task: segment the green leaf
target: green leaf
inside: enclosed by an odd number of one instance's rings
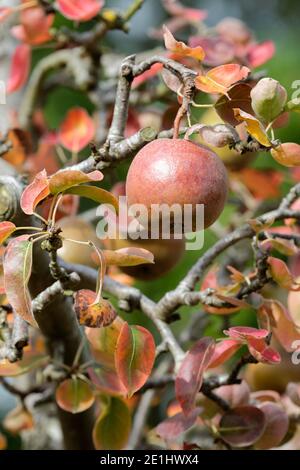
[[[103,178],[103,174],[99,171],[96,170],[88,174],[82,172],[78,170],[65,170],[55,173],[51,178],[50,176],[49,185],[51,194],[55,195],[64,192],[70,188],[78,185],[83,183],[90,182],[101,181]]]
[[[101,413],[95,424],[93,431],[93,440],[96,450],[122,450],[125,446],[128,440],[131,426],[131,417],[130,412],[125,402],[121,398],[115,397],[104,396],[101,402]]]
[[[294,100],[291,100],[287,103],[285,107],[286,111],[291,111],[300,113],[300,100],[298,99]]]
[[[100,204],[109,204],[115,208],[117,215],[119,211],[119,206],[118,201],[115,196],[111,193],[101,188],[94,186],[83,185],[81,186],[76,186],[65,191],[65,193],[78,195],[92,200]]]

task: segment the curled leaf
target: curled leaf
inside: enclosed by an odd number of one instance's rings
[[[27,186],[23,192],[21,197],[20,204],[22,209],[25,214],[29,215],[33,214],[37,205],[50,194],[49,181],[47,175],[46,170],[44,169],[36,175],[32,183]]]
[[[203,48],[201,46],[191,47],[187,46],[184,42],[177,41],[167,27],[164,24],[163,28],[164,34],[164,40],[166,49],[178,55],[184,56],[191,57],[200,61],[202,61],[205,55]]]
[[[110,302],[102,298],[97,301],[97,294],[90,290],[80,290],[75,293],[75,300],[74,307],[78,320],[80,324],[92,328],[97,328],[109,326],[115,319],[117,315],[116,311]]]
[[[89,384],[82,380],[75,377],[71,379],[67,379],[60,383],[56,390],[56,401],[59,407],[68,412],[74,414],[80,413],[90,408],[93,404],[95,400],[95,397],[91,388]]]
[[[233,127],[229,125],[220,123],[213,126],[209,126],[201,124],[197,124],[190,127],[187,131],[185,135],[185,140],[191,135],[195,133],[199,133],[204,142],[208,145],[219,148],[227,146],[235,143],[239,141],[239,135]]]
[[[272,144],[263,126],[257,118],[246,112],[238,108],[233,108],[234,114],[237,121],[246,123],[246,128],[248,133],[254,138],[262,145],[266,147],[271,147]]]
[[[231,86],[235,83],[246,78],[250,72],[250,71],[247,67],[236,64],[226,64],[214,68],[210,70],[206,75],[198,75],[195,81],[196,88],[206,93],[221,94],[226,94]]]
[[[279,163],[284,166],[289,167],[296,167],[300,166],[300,145],[295,143],[284,143],[275,148],[271,149],[271,154],[274,159]]]
[[[2,221],[4,222],[0,222],[0,244],[4,243],[9,237],[16,229],[16,225],[11,222],[7,221]]]
[[[154,258],[153,254],[149,251],[142,248],[129,247],[127,248],[123,248],[116,250],[103,250],[103,254],[107,265],[112,266],[135,266],[143,264],[154,264]]]

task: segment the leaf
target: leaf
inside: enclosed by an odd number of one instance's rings
[[[248,404],[251,398],[249,385],[243,380],[241,383],[229,385],[226,385],[216,388],[215,393],[229,404],[230,408],[234,408],[238,406],[243,406]]]
[[[88,21],[95,17],[100,11],[104,3],[102,0],[85,0],[84,2],[81,0],[57,0],[57,6],[59,11],[67,18],[71,20],[78,21]]]
[[[161,75],[164,82],[168,88],[176,93],[181,89],[182,85],[182,83],[180,79],[173,73],[168,70],[163,68],[161,72]]]
[[[42,354],[38,354],[26,351],[23,357],[20,361],[13,363],[7,362],[9,361],[0,363],[0,377],[13,377],[21,375],[38,368],[46,365],[49,361],[49,357]]]
[[[12,222],[6,221],[2,221],[4,222],[0,222],[0,244],[3,244],[17,228]]]
[[[264,240],[260,243],[260,246],[265,248],[267,249],[271,248],[287,256],[291,256],[296,254],[298,253],[298,249],[293,240],[288,240],[279,238],[275,237],[277,238],[268,238]]]
[[[257,118],[246,112],[238,108],[233,108],[234,116],[238,122],[245,122],[247,131],[250,135],[254,138],[262,145],[266,147],[271,147],[272,144],[263,126]]]
[[[78,153],[89,144],[94,137],[96,132],[95,128],[95,124],[93,120],[89,115],[85,109],[81,108],[73,108],[69,110],[63,122],[60,127],[58,137],[60,142],[65,148],[74,153]]]
[[[68,412],[74,414],[80,413],[90,408],[93,404],[95,400],[95,397],[90,385],[86,382],[82,380],[75,377],[75,378],[65,380],[59,384],[56,390],[56,401],[59,407]]]
[[[222,417],[220,423],[219,432],[223,440],[230,445],[237,448],[249,446],[253,444],[261,437],[264,432],[266,424],[265,414],[259,408],[252,406],[240,406],[226,412]]]
[[[76,315],[80,324],[92,328],[97,328],[109,326],[115,319],[117,315],[116,311],[110,302],[102,298],[99,302],[95,302],[97,298],[97,294],[90,290],[84,289],[86,290],[80,290],[76,292],[74,297],[75,299],[74,307]]]
[[[31,61],[31,48],[26,44],[22,44],[17,46],[14,52],[12,59],[11,66],[9,74],[7,86],[6,90],[8,94],[12,93],[20,89],[24,85],[27,80],[29,74]]]
[[[96,170],[90,173],[86,174],[79,170],[63,170],[50,177],[49,183],[50,191],[53,195],[67,191],[68,189],[83,183],[101,181],[104,176],[100,171]]]
[[[211,362],[214,352],[215,344],[212,338],[208,337],[204,337],[197,342],[188,352],[181,365],[175,380],[175,387],[176,397],[182,407],[183,413],[187,415],[194,409],[196,397],[201,388],[203,379],[203,374]]]
[[[268,257],[267,261],[269,266],[268,270],[272,278],[279,286],[289,290],[296,291],[300,290],[300,284],[296,283],[294,279],[285,262],[277,258],[272,257]]]
[[[255,449],[259,449],[262,450],[266,449],[270,449],[279,445],[282,441],[287,433],[289,426],[289,419],[286,413],[283,408],[279,405],[275,403],[269,402],[263,402],[259,407],[264,414],[266,422],[264,432],[255,444]]]
[[[152,335],[148,330],[141,326],[137,325],[129,325],[126,321],[122,327],[117,343],[115,355],[115,362],[117,373],[129,396],[131,396],[145,384],[152,370],[155,358],[155,343]]]
[[[157,434],[162,438],[166,440],[173,440],[179,437],[183,433],[193,426],[196,422],[199,415],[201,411],[201,408],[195,408],[192,412],[187,415],[181,412],[174,415],[160,423],[155,429]]]
[[[284,143],[275,148],[271,149],[271,154],[274,159],[275,160],[282,165],[288,167],[296,167],[300,166],[300,145],[295,143]]]
[[[244,184],[253,196],[258,200],[264,200],[268,198],[274,198],[280,196],[281,193],[280,186],[283,180],[283,175],[277,171],[264,169],[263,173],[260,169],[250,168],[245,168],[237,172],[233,176]]]
[[[143,264],[154,264],[154,258],[153,254],[149,251],[142,248],[129,247],[127,248],[123,248],[116,250],[103,250],[103,254],[107,265],[112,266],[135,266]]]
[[[251,99],[250,94],[251,88],[248,84],[244,83],[240,83],[235,85],[227,91],[227,95],[222,95],[215,104],[215,109],[218,114],[222,120],[234,126],[236,126],[239,122],[236,118],[234,114],[234,108],[238,108],[252,115],[253,111],[251,104]]]
[[[28,240],[29,236],[27,235],[22,235],[10,241],[8,245],[5,253],[3,265],[5,284],[5,290],[8,300],[16,314],[20,315],[22,318],[33,326],[37,326],[33,314],[31,304],[31,299],[28,288],[28,283],[31,275],[32,263],[32,242]]]
[[[279,353],[265,343],[264,339],[249,338],[247,341],[248,348],[251,355],[259,362],[272,365],[277,364],[281,362],[281,357]]]
[[[26,187],[22,194],[20,202],[21,207],[24,213],[31,216],[34,212],[37,205],[50,194],[49,181],[47,175],[46,170],[44,169],[36,175],[32,183]]]
[[[20,432],[34,428],[34,422],[32,414],[25,408],[21,405],[19,405],[10,411],[5,417],[2,424],[5,430],[12,434],[19,434]]]
[[[21,166],[24,163],[25,159],[32,150],[31,139],[30,134],[26,131],[19,128],[13,128],[8,131],[6,138],[6,140],[10,142],[12,146],[2,157],[3,158],[14,166],[17,167]]]
[[[0,432],[0,450],[2,450],[6,449],[7,445],[7,440],[5,436]],[[0,20],[1,22],[1,18],[0,16]],[[0,13],[1,15],[1,11]]]
[[[234,45],[220,36],[216,37],[198,36],[191,36],[189,39],[189,46],[193,47],[200,46],[204,49],[205,55],[203,62],[204,65],[210,67],[215,67],[223,64],[233,62],[235,53],[234,49]]]
[[[119,378],[116,372],[115,368],[107,366],[95,366],[87,370],[89,377],[95,387],[100,391],[107,394],[117,396],[121,395],[126,396],[126,390]]]
[[[229,359],[240,349],[241,345],[240,341],[227,339],[216,344],[215,347],[213,355],[210,362],[208,366],[208,368],[214,368],[218,367],[224,363]]]
[[[224,334],[228,335],[230,338],[241,341],[248,341],[248,339],[261,339],[265,338],[269,335],[269,331],[266,329],[259,329],[251,327],[237,326],[239,327],[232,327],[227,330],[223,330]]]
[[[21,24],[12,27],[11,30],[12,35],[20,41],[32,45],[39,45],[44,43],[52,39],[52,36],[50,30],[54,21],[55,14],[51,14],[47,15],[42,8],[38,7],[34,7],[30,8],[27,8],[21,11],[20,17],[21,21]]]
[[[195,84],[196,88],[206,93],[221,94],[226,94],[231,86],[235,83],[246,78],[250,72],[250,71],[247,67],[236,64],[226,64],[214,68],[210,70],[206,75],[198,75],[195,80]]]
[[[73,194],[90,199],[100,204],[107,204],[113,206],[116,211],[117,215],[119,211],[119,205],[118,201],[114,195],[110,192],[100,188],[93,186],[83,185],[81,186],[76,186],[68,189],[65,193]]]
[[[177,41],[167,27],[164,24],[163,28],[164,36],[164,40],[166,49],[176,54],[186,57],[191,57],[197,60],[202,61],[205,55],[203,48],[199,46],[192,48],[188,46],[183,42]]]
[[[258,309],[258,318],[260,323],[266,324],[270,324],[273,333],[278,341],[287,352],[293,352],[294,350],[293,345],[294,341],[300,341],[300,333],[297,327],[286,309],[279,301],[273,300],[265,300],[264,304]]]
[[[289,111],[300,112],[300,100],[298,99],[295,99],[288,101],[286,105],[285,109]]]
[[[254,68],[258,67],[262,65],[273,57],[275,53],[275,46],[273,42],[273,41],[268,40],[259,44],[254,44],[249,50],[247,54],[247,58],[250,68]]]
[[[131,417],[130,412],[125,402],[121,399],[117,397],[112,397],[106,396],[102,401],[100,414],[94,426],[93,433],[93,440],[96,450],[122,450],[125,446],[128,440],[131,426]]]

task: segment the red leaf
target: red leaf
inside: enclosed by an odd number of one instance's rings
[[[259,329],[251,327],[232,327],[227,330],[224,330],[224,334],[225,334],[231,337],[230,338],[237,340],[243,341],[247,341],[250,339],[260,339],[265,338],[269,335],[269,331],[265,329]]]
[[[279,353],[272,348],[266,345],[264,339],[249,338],[247,342],[249,351],[250,353],[257,361],[268,364],[277,364],[281,362],[281,357]]]
[[[29,215],[33,214],[37,205],[50,194],[49,181],[47,175],[46,170],[42,170],[42,171],[38,173],[35,177],[33,181],[30,185],[26,187],[22,194],[21,198],[20,203],[22,209],[25,214]]]
[[[246,447],[255,443],[263,434],[266,424],[265,415],[261,410],[253,406],[240,406],[226,412],[221,418],[219,431],[223,440],[233,447]]]
[[[1,244],[16,230],[16,226],[12,222],[6,221],[4,221],[0,223],[0,244]]]
[[[232,339],[226,339],[216,344],[214,352],[210,362],[208,366],[208,368],[215,368],[220,366],[221,365],[234,355],[237,350],[241,347],[241,345],[240,341]]]
[[[99,302],[95,303],[97,297],[96,293],[90,290],[80,290],[75,293],[75,300],[74,307],[78,320],[80,324],[92,328],[97,328],[109,326],[115,319],[117,315],[116,311],[113,307],[110,302],[102,298]]]
[[[28,289],[28,284],[31,273],[32,265],[32,242],[28,240],[28,235],[22,235],[10,241],[6,250],[3,263],[5,283],[5,289],[8,300],[12,306],[15,313],[19,315],[26,321],[32,325],[36,326],[32,311],[30,295]]]
[[[247,67],[236,64],[225,64],[212,69],[205,75],[198,75],[195,81],[196,88],[206,93],[226,94],[230,87],[235,83],[246,78],[250,72],[250,71]]]
[[[37,7],[27,8],[21,12],[21,24],[14,26],[11,30],[12,34],[19,40],[28,44],[33,45],[39,45],[48,41],[53,37],[50,33],[50,29],[52,26],[54,19],[54,15],[52,14],[46,15],[43,8]]]
[[[188,352],[181,365],[175,381],[175,388],[176,396],[182,408],[183,412],[187,415],[194,409],[196,396],[202,386],[203,374],[211,361],[214,353],[215,345],[213,339],[209,337],[205,337],[198,341]]]
[[[79,107],[69,110],[63,122],[60,127],[59,134],[59,139],[61,144],[66,148],[72,152],[76,153],[80,151],[89,144],[95,135],[95,124],[93,120],[89,115],[85,109]]]
[[[211,37],[193,36],[189,38],[189,45],[192,47],[200,46],[204,49],[205,55],[203,62],[206,65],[210,67],[215,67],[230,62],[234,59],[235,53],[233,44],[220,37]]]
[[[275,46],[273,42],[269,40],[262,43],[253,45],[248,52],[247,57],[248,62],[250,67],[253,68],[259,67],[272,58],[275,53]]]
[[[289,426],[289,419],[286,413],[283,408],[279,405],[271,402],[264,402],[259,407],[264,414],[266,420],[266,424],[263,435],[259,439],[255,444],[255,448],[261,450],[265,449],[269,449],[279,445],[284,438],[288,430]]]
[[[7,88],[7,94],[12,93],[18,90],[24,85],[27,80],[29,74],[31,61],[31,49],[29,45],[25,44],[20,44],[22,45],[17,46],[13,55],[12,60],[8,81]]]
[[[58,10],[67,18],[76,21],[87,21],[91,19],[97,15],[101,9],[104,3],[102,0],[57,0]]]
[[[293,277],[286,264],[281,260],[277,258],[272,257],[268,257],[268,262],[269,268],[268,270],[272,278],[279,286],[289,290],[296,291],[300,290],[300,284],[296,283]]]
[[[126,321],[122,327],[117,343],[115,357],[116,370],[121,381],[126,389],[129,396],[133,395],[138,390],[144,385],[150,374],[155,360],[155,343],[152,334],[146,329],[137,325],[129,325]]]
[[[183,413],[178,413],[159,424],[155,429],[157,434],[162,438],[166,440],[173,440],[175,439],[194,425],[201,410],[200,408],[195,408],[192,412],[187,415]]]

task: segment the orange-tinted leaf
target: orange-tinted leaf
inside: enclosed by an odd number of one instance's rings
[[[220,423],[219,432],[221,435],[223,440],[230,445],[236,447],[246,447],[255,443],[262,435],[266,425],[266,421],[264,413],[259,409],[253,406],[240,406],[226,412],[222,417]]]
[[[296,167],[300,166],[300,145],[295,143],[284,143],[271,150],[271,154],[274,159],[279,163],[287,167]]]
[[[32,241],[29,241],[27,235],[22,235],[10,241],[6,250],[3,263],[5,284],[5,291],[9,302],[12,306],[15,313],[21,316],[22,318],[33,326],[36,326],[32,311],[30,293],[29,295],[28,284],[30,278],[32,266]]]
[[[72,108],[67,114],[63,122],[60,127],[59,134],[59,139],[62,145],[66,148],[72,152],[79,152],[91,142],[95,135],[95,124],[93,120],[89,115],[85,109],[77,107],[78,108]]]
[[[255,448],[261,450],[266,449],[270,449],[274,447],[279,445],[285,436],[288,430],[289,424],[289,419],[287,414],[281,406],[275,403],[269,402],[263,402],[259,407],[263,412],[265,416],[266,424],[263,435],[259,439],[255,444]]]
[[[300,284],[296,283],[294,279],[285,262],[277,258],[272,257],[268,257],[269,272],[272,278],[277,284],[286,289],[291,290],[300,290]]]
[[[5,417],[3,421],[3,425],[4,429],[12,434],[18,434],[22,431],[34,428],[34,422],[32,414],[26,409],[20,405],[15,408],[8,413]]]
[[[260,324],[267,325],[271,325],[271,329],[274,335],[278,341],[287,352],[293,352],[295,348],[293,346],[294,341],[300,341],[300,334],[299,330],[293,321],[286,308],[279,302],[275,300],[265,300],[264,304],[258,309],[258,316]]]
[[[253,68],[259,67],[272,58],[275,53],[275,46],[273,42],[269,40],[262,43],[253,45],[248,52],[247,57],[248,62],[250,67]]]
[[[116,370],[121,381],[126,389],[129,396],[131,396],[144,385],[152,370],[155,358],[155,343],[152,334],[146,329],[138,325],[129,325],[126,321],[122,327],[117,343],[115,358]]]
[[[12,222],[6,221],[2,221],[4,222],[0,222],[0,244],[4,243],[11,234],[16,230],[16,226]]]
[[[118,201],[112,193],[103,189],[93,186],[83,185],[81,186],[77,186],[70,188],[66,191],[69,194],[73,194],[90,199],[100,204],[106,204],[114,207],[118,215],[119,205]]]
[[[117,315],[116,311],[109,301],[102,298],[99,302],[95,303],[97,297],[96,293],[90,290],[80,290],[75,293],[75,300],[74,307],[78,320],[80,324],[92,328],[97,328],[109,326],[115,319]]]
[[[31,61],[31,47],[25,44],[20,44],[22,45],[17,46],[13,55],[12,60],[7,86],[7,94],[12,93],[18,90],[24,85],[27,80],[29,73]]]
[[[184,432],[186,431],[194,425],[201,411],[201,408],[195,408],[192,412],[187,415],[181,412],[174,415],[168,418],[157,426],[155,430],[158,435],[162,438],[166,440],[173,440],[180,436]]]
[[[250,71],[247,67],[236,64],[226,64],[214,68],[209,71],[206,75],[198,75],[195,81],[195,84],[198,89],[206,93],[226,94],[231,86],[235,83],[246,78],[250,72]]]
[[[272,198],[280,196],[280,186],[283,180],[283,176],[280,172],[272,170],[267,170],[262,171],[254,168],[245,168],[234,174],[233,176],[244,184],[247,188],[253,195],[256,199],[261,200],[268,198]]]
[[[243,83],[238,83],[238,84],[229,89],[226,95],[222,95],[216,103],[214,108],[222,120],[234,126],[236,126],[239,122],[236,118],[234,114],[234,108],[238,108],[250,114],[253,113],[250,94],[251,88],[249,84]]]
[[[196,397],[201,387],[203,379],[203,374],[209,365],[213,357],[215,344],[212,338],[208,337],[204,337],[195,344],[188,352],[181,365],[175,380],[175,387],[176,397],[180,404],[185,415],[187,415],[194,409]]]
[[[105,396],[101,401],[100,415],[95,423],[93,431],[93,440],[96,450],[122,450],[125,446],[128,440],[131,426],[131,415],[128,407],[124,401],[117,397],[113,397]]]
[[[2,450],[6,449],[7,445],[7,440],[5,436],[0,432],[0,450]]]
[[[22,11],[20,17],[22,23],[11,28],[12,35],[22,42],[32,45],[39,45],[49,41],[52,37],[50,30],[52,26],[54,19],[54,15],[52,14],[46,15],[43,8],[37,7],[33,7],[31,8],[27,8]]]
[[[100,171],[96,170],[88,174],[84,173],[79,170],[65,170],[57,173],[51,177],[50,176],[49,185],[51,194],[56,194],[61,193],[66,191],[70,188],[78,185],[83,183],[90,182],[101,181],[104,176]]]
[[[234,114],[237,121],[246,123],[247,132],[254,138],[262,145],[266,147],[271,147],[271,143],[269,138],[263,126],[257,118],[246,112],[238,108],[233,108]]]
[[[50,194],[49,182],[47,175],[46,170],[42,170],[41,172],[36,175],[32,183],[26,187],[22,194],[21,198],[20,203],[22,209],[25,214],[29,215],[33,214],[37,205]]]
[[[10,129],[7,135],[7,140],[11,143],[12,147],[3,155],[3,158],[14,166],[17,167],[21,166],[24,162],[24,161],[28,154],[31,150],[31,139],[29,133],[21,129],[17,128],[12,128],[14,129]]]
[[[67,18],[71,20],[78,21],[88,21],[96,16],[100,11],[104,3],[102,0],[85,0],[84,2],[81,0],[57,0],[57,5],[60,12]]]
[[[240,350],[241,344],[239,340],[230,339],[226,339],[216,344],[213,355],[210,362],[208,366],[208,368],[214,368],[218,367],[224,363],[234,355],[239,348]]]
[[[205,55],[203,48],[199,46],[192,48],[188,46],[183,42],[177,41],[169,30],[166,26],[163,27],[164,35],[164,40],[166,49],[181,56],[193,57],[195,59],[202,61]]]
[[[44,366],[49,362],[49,358],[43,354],[37,354],[32,352],[26,351],[23,357],[20,361],[13,363],[8,362],[8,361],[0,363],[0,377],[13,377],[21,375],[26,373],[37,368]]]
[[[145,249],[141,248],[130,247],[128,248],[123,248],[116,250],[103,250],[103,254],[107,265],[122,266],[136,266],[142,264],[150,264],[154,263],[154,257],[152,253]]]
[[[88,383],[80,379],[75,378],[65,380],[58,385],[56,392],[56,401],[59,407],[64,410],[73,414],[80,413],[90,408],[93,404],[95,400],[95,397],[91,388]]]

